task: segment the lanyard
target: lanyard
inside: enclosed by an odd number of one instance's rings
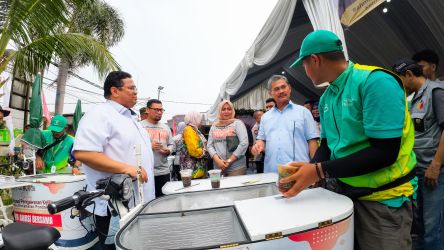
[[[56,138],[56,139],[53,143],[49,145],[44,148],[45,152],[44,154],[46,155],[49,151],[50,148],[51,150],[52,156],[51,154],[52,165],[54,165],[54,162],[55,154],[57,154],[59,150],[61,145],[67,136],[66,132],[65,134],[58,138]],[[57,144],[57,149],[54,149],[54,148]]]
[[[58,153],[63,142],[63,140],[59,142],[57,146],[57,148],[55,148],[55,146],[51,148],[52,155],[52,159],[51,161],[53,162],[53,166],[54,164],[55,155]]]

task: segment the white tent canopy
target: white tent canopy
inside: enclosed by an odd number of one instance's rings
[[[254,65],[265,65],[273,59],[279,51],[284,40],[293,18],[293,14],[298,0],[280,0],[277,4],[255,41],[239,64],[222,86],[219,93],[218,98],[208,112],[208,119],[212,120],[216,119],[217,105],[222,99],[227,99],[236,94],[246,78],[248,71]],[[338,16],[338,12],[332,1],[328,0],[303,0],[304,5],[312,23],[315,29],[326,29],[335,32],[343,41],[345,46],[345,41],[340,21]]]
[[[210,118],[214,119],[216,114],[216,105],[223,99],[231,99],[237,108],[245,108],[258,109],[263,108],[264,101],[268,96],[264,86],[269,77],[274,74],[284,72],[293,86],[292,97],[298,104],[308,99],[317,99],[322,94],[322,90],[316,89],[306,76],[303,67],[287,68],[299,56],[299,47],[304,37],[314,29],[328,29],[345,38],[350,59],[361,64],[376,65],[390,69],[393,63],[401,57],[411,57],[413,53],[426,48],[434,49],[440,56],[444,55],[444,20],[440,17],[444,11],[444,1],[436,0],[393,0],[389,3],[385,2],[377,7],[351,26],[342,29],[337,12],[335,1],[325,0],[318,0],[286,1],[282,0],[278,2],[270,17],[244,59],[249,64],[241,62],[234,72],[225,82],[221,88],[218,98],[208,112]],[[440,72],[444,72],[444,68],[442,64],[438,66]],[[389,12],[383,13],[383,8],[387,8]]]

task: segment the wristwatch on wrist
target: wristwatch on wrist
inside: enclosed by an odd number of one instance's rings
[[[233,160],[229,159],[227,161],[230,165],[232,161]]]

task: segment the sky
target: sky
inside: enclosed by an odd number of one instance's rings
[[[162,122],[177,114],[184,114],[192,110],[206,112],[216,99],[222,84],[233,71],[253,42],[276,4],[277,0],[125,0],[105,0],[119,11],[125,23],[125,35],[122,41],[110,50],[123,70],[131,73],[138,88],[138,104],[133,108],[137,110],[144,105],[149,98],[157,98],[159,85],[164,88],[159,94],[165,110]],[[86,111],[98,103],[104,102],[103,90],[92,86],[74,77],[69,77],[64,113],[73,113],[78,97],[82,100],[82,110]],[[57,68],[50,68],[46,75],[44,90],[50,112],[54,110],[55,96],[55,84],[49,85],[56,78]],[[77,75],[103,86],[103,79],[99,79],[92,66],[76,70]]]

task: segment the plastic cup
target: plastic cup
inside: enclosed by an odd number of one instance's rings
[[[184,187],[188,187],[191,186],[192,172],[192,170],[190,169],[185,169],[180,171],[182,182]]]
[[[175,159],[175,156],[171,155],[167,157],[168,165],[168,166],[172,166]]]
[[[212,188],[220,188],[221,172],[221,170],[219,169],[215,169],[213,170],[209,170],[208,172],[210,176],[211,184]]]
[[[295,183],[295,181],[289,182],[290,183],[281,184],[280,181],[281,179],[289,176],[295,172],[296,172],[297,168],[296,168],[281,164],[279,164],[278,167],[278,175],[279,173],[278,184],[279,190],[282,192],[287,192]]]

